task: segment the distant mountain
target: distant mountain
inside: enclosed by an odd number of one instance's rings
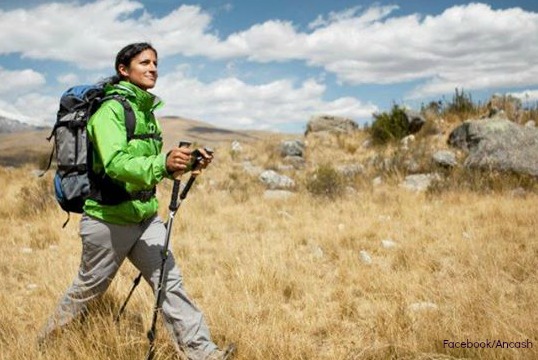
[[[25,131],[32,131],[41,130],[47,128],[46,126],[33,125],[31,120],[23,117],[0,110],[0,133],[13,133]]]
[[[39,127],[26,124],[3,117],[0,110],[0,166],[19,166],[27,163],[42,164],[47,162],[52,149],[53,143],[46,140],[51,131],[51,127]],[[199,146],[209,146],[215,148],[228,148],[232,141],[236,140],[242,143],[254,142],[266,139],[275,135],[274,133],[263,131],[231,130],[214,126],[202,121],[170,116],[166,116],[159,119],[163,130],[163,138],[164,146],[163,151],[167,151],[183,139],[191,141]],[[6,131],[12,126],[16,127],[20,130]]]

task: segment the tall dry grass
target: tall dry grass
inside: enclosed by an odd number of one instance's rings
[[[246,157],[270,168],[279,161],[275,156],[264,153],[275,146],[270,142],[245,147],[243,155],[231,154],[226,147],[216,148],[216,161],[201,177],[178,212],[170,244],[183,271],[186,288],[205,313],[216,343],[234,342],[238,345],[238,360],[375,359],[538,359],[537,265],[538,243],[536,238],[538,199],[533,191],[517,197],[510,191],[479,192],[456,188],[428,194],[411,193],[389,183],[376,187],[364,185],[335,199],[311,196],[305,189],[308,176],[295,174],[300,182],[295,196],[284,200],[264,200],[262,185],[241,170],[240,162]],[[50,188],[51,174],[37,179],[28,167],[17,169],[0,168],[0,234],[0,270],[2,285],[0,292],[0,359],[31,359],[143,359],[148,344],[145,335],[151,321],[153,296],[147,284],[139,285],[119,326],[112,321],[138,272],[126,262],[103,299],[93,305],[86,320],[71,325],[40,353],[34,339],[76,272],[79,260],[78,216],[73,216],[65,229],[60,228],[66,216],[54,202]],[[352,141],[337,137],[336,144],[327,139],[309,139],[309,168],[317,162],[366,156]],[[444,346],[444,341],[468,341],[475,342],[497,340],[509,342],[532,341],[533,348],[462,349]],[[174,352],[163,326],[158,328],[157,359],[174,358]],[[171,185],[168,181],[160,186],[161,216],[166,217]],[[361,260],[360,251],[370,254],[371,263]]]

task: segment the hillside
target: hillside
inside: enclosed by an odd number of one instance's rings
[[[206,315],[215,340],[220,346],[233,341],[240,349],[235,360],[284,360],[473,359],[504,360],[538,358],[536,297],[538,293],[536,224],[537,190],[513,191],[508,178],[485,174],[463,179],[456,172],[432,191],[421,193],[397,185],[404,173],[402,155],[435,145],[429,137],[411,143],[407,152],[397,144],[381,147],[362,147],[367,134],[360,132],[350,135],[308,135],[305,168],[290,169],[276,150],[278,138],[243,143],[242,152],[220,151],[217,160],[201,175],[180,209],[172,231],[171,248],[184,273],[185,288]],[[54,200],[51,171],[44,178],[31,177],[29,165],[18,168],[0,168],[0,183],[6,186],[0,197],[0,253],[0,275],[4,281],[0,294],[0,359],[20,360],[33,359],[103,359],[142,359],[147,349],[146,331],[150,328],[154,296],[148,285],[143,283],[134,292],[119,325],[113,321],[139,272],[126,260],[103,298],[92,303],[85,322],[74,322],[38,352],[36,336],[74,276],[80,259],[79,215],[72,213],[70,223],[62,229],[66,216]],[[258,176],[244,168],[245,161],[265,169],[277,169],[297,181],[292,196],[270,199]],[[213,141],[233,138],[231,133],[210,128],[200,133],[200,123],[165,122],[163,126],[173,128],[169,133],[183,132],[206,136]],[[156,360],[177,358],[159,316]],[[332,167],[358,162],[366,165],[363,172],[351,176],[344,184]],[[172,184],[167,180],[159,184],[160,216],[166,219]],[[465,348],[454,346],[462,341],[474,344]],[[495,341],[493,349],[480,345]],[[446,134],[439,138],[445,144]]]
[[[275,134],[269,132],[241,130],[229,130],[211,125],[202,121],[188,119],[176,117],[164,117],[159,120],[163,128],[164,148],[165,151],[182,139],[190,140],[204,146],[217,146],[224,143],[229,143],[235,140],[242,142],[250,142],[265,139]],[[0,166],[19,166],[26,163],[45,165],[53,145],[46,140],[50,133],[51,129],[43,129],[35,130],[35,128],[30,127],[26,128],[19,128],[16,132],[0,133]]]
[[[183,138],[216,148],[218,156],[196,181],[174,224],[170,246],[184,273],[185,288],[203,310],[217,344],[236,343],[240,352],[235,360],[273,360],[481,359],[502,360],[538,358],[536,298],[538,294],[536,220],[538,189],[536,177],[462,167],[464,152],[448,149],[451,130],[469,118],[481,118],[485,108],[456,113],[450,108],[426,119],[421,130],[411,136],[390,136],[384,144],[374,144],[402,120],[400,108],[379,116],[379,127],[347,133],[313,132],[282,142],[288,135],[226,130],[197,121],[173,118],[162,118],[166,149]],[[34,340],[77,270],[80,259],[79,215],[72,213],[70,223],[62,229],[66,217],[54,199],[51,171],[41,178],[31,176],[34,164],[10,168],[0,166],[0,183],[5,185],[0,197],[0,275],[4,280],[0,295],[0,359],[76,359],[142,359],[147,349],[146,332],[151,323],[153,293],[146,283],[136,289],[119,326],[114,321],[138,271],[126,261],[104,296],[90,305],[86,322],[73,322],[39,351]],[[23,162],[33,156],[43,161],[50,150],[43,131],[0,136],[1,154]],[[160,321],[156,360],[174,358],[174,350]],[[172,183],[167,179],[158,185],[159,215],[167,219]],[[431,178],[427,189],[420,191],[406,181],[411,175]],[[514,117],[519,125],[538,120],[537,111]],[[453,150],[453,161],[434,162],[439,150]],[[518,132],[535,133],[534,125],[519,126]],[[233,139],[241,142],[240,151],[229,148]],[[481,123],[499,124],[491,117]]]

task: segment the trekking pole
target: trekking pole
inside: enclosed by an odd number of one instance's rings
[[[186,197],[195,180],[198,175],[191,175],[186,185],[179,196],[179,202],[178,199],[178,195],[180,187],[180,183],[179,180],[175,180],[169,207],[170,212],[166,228],[166,235],[164,247],[162,253],[161,272],[160,270],[159,280],[156,292],[156,300],[154,308],[151,327],[147,334],[149,345],[148,351],[146,356],[146,360],[152,360],[154,355],[155,347],[154,343],[156,335],[156,322],[161,303],[161,299],[163,292],[163,287],[165,275],[165,266],[168,255],[168,251],[173,219],[182,202]],[[196,149],[192,154],[194,160],[191,169],[195,171],[203,158],[202,154]],[[205,148],[206,152],[211,155],[213,152],[210,148]]]
[[[133,284],[131,288],[129,293],[115,318],[115,323],[119,323],[121,317],[134,291],[140,282],[142,277],[142,273],[138,273],[140,274],[133,280]],[[187,185],[182,192],[180,196],[180,200],[184,200],[194,181],[194,177],[188,181]],[[179,144],[182,146],[188,146],[189,142],[183,141]],[[212,154],[213,150],[209,148],[204,148],[208,154]],[[193,156],[200,156],[196,149],[194,153],[193,151]],[[167,220],[166,228],[168,228],[168,222]],[[199,161],[202,159],[200,158],[197,160]],[[177,198],[177,194],[175,197]]]

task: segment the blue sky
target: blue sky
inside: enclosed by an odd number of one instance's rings
[[[494,93],[512,94],[531,104],[538,100],[538,4],[535,0],[470,2],[466,1],[362,1],[334,0],[286,1],[208,0],[187,2],[170,0],[22,1],[1,0],[0,7],[0,114],[34,123],[53,123],[59,97],[66,88],[81,83],[91,83],[112,74],[115,54],[126,43],[149,40],[159,51],[159,82],[153,91],[167,103],[158,115],[173,115],[202,120],[217,126],[234,129],[265,129],[289,132],[302,132],[311,115],[328,114],[350,117],[359,123],[371,121],[372,113],[389,110],[394,103],[417,109],[432,100],[450,99],[456,87],[470,93],[475,100],[485,101]]]

